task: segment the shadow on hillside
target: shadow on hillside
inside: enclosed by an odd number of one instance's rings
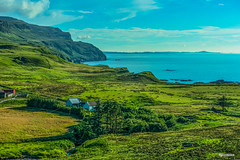
[[[204,109],[200,109],[200,111],[203,111],[208,112],[213,110],[210,108],[202,108]]]
[[[68,132],[62,135],[47,137],[43,137],[28,139],[20,141],[22,142],[38,142],[53,141],[62,140],[66,139],[71,140],[72,138],[70,133]],[[72,127],[68,127],[69,129]]]
[[[69,113],[65,113],[57,110],[50,110],[41,108],[25,107],[13,107],[8,109],[23,111],[32,112],[44,112],[57,114],[57,115],[62,116],[73,117],[71,118],[79,119],[77,116],[68,114]],[[79,122],[78,120],[77,122]]]

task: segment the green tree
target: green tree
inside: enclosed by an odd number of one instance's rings
[[[102,110],[102,124],[105,126],[106,130],[104,130],[108,133],[119,133],[121,129],[122,125],[122,119],[123,115],[121,109],[121,104],[120,106],[117,102],[107,101],[102,104],[101,112]]]
[[[102,124],[103,112],[104,114],[103,110],[104,112],[103,107],[103,105],[101,105],[100,101],[97,101],[97,106],[95,108],[95,112],[93,112],[93,115],[91,121],[92,126],[93,124],[93,129],[96,134],[99,135],[103,134],[104,132],[104,130],[102,126],[103,122]]]
[[[231,106],[233,106],[233,102],[231,101],[223,95],[222,97],[217,99],[215,103],[215,105],[221,106],[223,111],[227,111],[226,107],[227,108]]]
[[[85,122],[83,122],[81,123],[80,124],[73,127],[73,134],[78,144],[82,144],[84,141],[89,140],[96,137],[96,135],[93,131],[92,126]]]

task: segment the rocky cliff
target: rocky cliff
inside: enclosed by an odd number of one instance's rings
[[[30,24],[20,20],[9,17],[0,17],[0,42],[10,42],[25,43],[30,44],[43,45],[47,47],[51,50],[57,55],[61,57],[66,60],[78,63],[85,61],[91,61],[106,60],[106,56],[97,48],[91,44],[82,42],[76,42],[72,40],[70,33],[61,31],[59,28],[41,26]]]

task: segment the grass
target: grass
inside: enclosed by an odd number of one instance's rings
[[[54,141],[43,141],[19,143],[5,143],[0,146],[0,159],[33,159],[52,158],[62,158],[67,156],[67,151],[73,148],[75,144],[68,140],[56,140]]]
[[[77,124],[76,119],[66,116],[61,116],[55,113],[50,113],[39,110],[35,109],[37,108],[31,109],[27,108],[17,108],[13,107],[15,108],[0,108],[0,118],[1,122],[0,129],[0,143],[19,142],[35,138],[52,137],[61,135],[67,132],[69,127]]]
[[[27,158],[33,159],[46,158],[59,158],[67,156],[67,152],[75,146],[75,144],[69,140],[65,139],[63,135],[68,132],[69,128],[70,127],[77,124],[77,119],[70,117],[66,114],[59,112],[55,111],[45,110],[34,108],[28,108],[23,106],[26,100],[14,100],[12,101],[4,102],[0,108],[0,159],[13,159],[18,158],[22,159]]]
[[[235,154],[235,158],[238,159],[240,158],[239,148],[240,146],[239,127],[234,125],[230,125],[228,126],[218,127],[199,129],[193,129],[184,131],[159,133],[139,133],[133,134],[129,136],[116,136],[112,135],[104,136],[100,137],[100,138],[88,141],[84,144],[76,149],[76,153],[68,159],[76,159],[74,158],[83,159],[210,159],[224,159],[220,157],[219,158],[219,154]],[[92,146],[89,149],[90,144]]]
[[[0,49],[0,84],[10,88],[15,88],[18,93],[30,93],[30,96],[37,95],[44,97],[56,99],[63,103],[69,98],[73,98],[77,97],[83,101],[108,100],[113,100],[131,107],[139,107],[143,106],[157,112],[164,114],[173,113],[177,118],[184,117],[194,121],[183,124],[179,123],[172,130],[162,133],[141,133],[129,135],[106,135],[96,139],[88,141],[77,149],[75,154],[69,156],[69,159],[79,158],[80,159],[136,159],[136,157],[140,159],[219,159],[218,154],[223,153],[234,153],[236,159],[240,159],[239,146],[239,138],[240,109],[239,105],[240,95],[240,85],[234,84],[195,84],[191,85],[181,84],[170,84],[157,80],[149,72],[138,74],[129,73],[126,69],[114,69],[107,66],[91,66],[80,64],[76,64],[65,61],[50,53],[42,53],[41,49],[37,46],[10,44],[16,46],[11,49]],[[56,153],[47,154],[49,151],[50,141],[42,142],[44,137],[55,137],[63,135],[67,131],[68,127],[76,124],[75,119],[59,113],[50,113],[46,110],[38,110],[24,107],[27,100],[22,100],[18,101],[10,101],[0,105],[0,139],[5,147],[1,151],[0,156],[9,153],[8,149],[16,148],[16,145],[27,146],[13,153],[24,155],[25,151],[32,145],[44,144],[44,149],[35,150],[47,153],[43,156],[37,155],[41,158],[50,157]],[[223,94],[234,102],[235,106],[228,108],[228,112],[224,112],[218,113],[211,111],[216,98],[222,97]],[[60,148],[59,155],[63,156],[66,153],[66,149]],[[193,147],[184,147],[184,143],[192,143]],[[24,157],[31,157],[32,153],[27,152]],[[23,141],[31,139],[36,141],[25,142]]]

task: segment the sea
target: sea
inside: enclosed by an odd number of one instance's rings
[[[197,53],[164,53],[104,53],[107,57],[107,61],[101,61],[85,62],[85,64],[92,65],[107,65],[114,68],[124,67],[128,68],[130,72],[138,73],[146,71],[150,71],[159,79],[167,82],[174,83],[180,83],[191,84],[200,82],[207,83],[217,81],[222,81],[238,83],[240,82],[240,54],[230,54],[201,52]]]

